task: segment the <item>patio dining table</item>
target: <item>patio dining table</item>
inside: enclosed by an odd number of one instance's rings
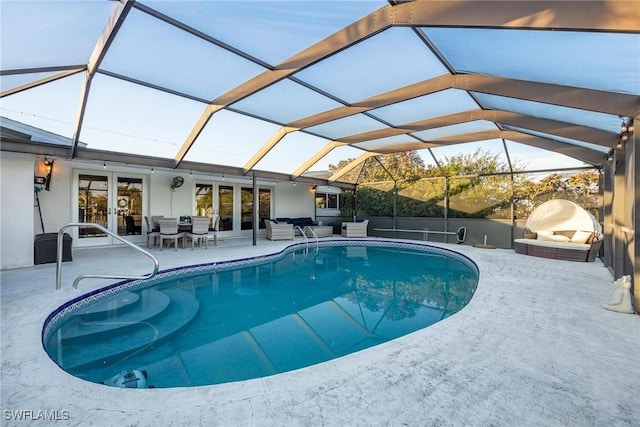
[[[191,232],[193,224],[190,222],[179,222],[178,225],[178,230],[181,232]]]

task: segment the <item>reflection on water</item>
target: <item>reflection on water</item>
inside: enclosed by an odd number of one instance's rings
[[[148,384],[158,387],[173,387],[211,384],[248,379],[283,372],[328,360],[385,342],[433,324],[457,312],[468,303],[476,288],[477,274],[469,265],[442,253],[380,247],[348,246],[323,248],[317,253],[292,252],[274,263],[260,264],[234,270],[178,278],[135,293],[139,298],[112,297],[95,308],[85,308],[67,321],[46,342],[47,351],[65,370],[91,381],[102,382],[124,370],[144,369],[148,374]],[[117,301],[130,301],[125,305]]]

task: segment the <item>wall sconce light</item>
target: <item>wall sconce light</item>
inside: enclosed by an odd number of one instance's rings
[[[611,149],[608,153],[607,160],[608,162],[612,162],[614,158],[614,149]]]
[[[106,162],[103,162],[103,169],[106,170],[107,169]]]
[[[42,183],[44,185],[44,189],[47,191],[51,190],[50,189],[51,180],[52,174],[54,161],[53,159],[49,159],[45,157],[43,164],[44,164],[45,175],[44,180]]]

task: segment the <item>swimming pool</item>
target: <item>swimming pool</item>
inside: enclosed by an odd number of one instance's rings
[[[462,309],[473,296],[478,280],[478,267],[465,257],[455,252],[426,245],[379,241],[358,242],[324,241],[317,252],[296,244],[279,253],[268,256],[168,270],[147,281],[120,282],[70,301],[50,315],[44,325],[42,339],[47,353],[64,370],[85,380],[122,386],[184,387],[238,381],[271,375],[319,363],[386,342],[436,323]],[[122,374],[136,372],[136,381],[126,382]]]

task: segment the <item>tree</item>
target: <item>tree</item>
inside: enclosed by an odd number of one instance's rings
[[[362,184],[358,188],[357,196],[358,200],[358,211],[364,215],[385,216],[393,215],[393,207],[394,189],[398,181],[414,181],[425,176],[425,165],[423,160],[416,151],[405,152],[383,155],[368,159],[343,177],[344,181]],[[341,213],[345,216],[350,216],[353,206],[352,198],[344,197],[341,202]],[[341,160],[337,165],[329,165],[329,172],[335,173],[350,163],[353,159]]]
[[[550,174],[538,182],[532,181],[530,176],[521,172],[512,174],[508,164],[501,160],[501,155],[487,150],[478,149],[474,152],[447,157],[436,166],[425,167],[424,161],[415,151],[391,154],[368,159],[349,176],[349,181],[357,184],[358,216],[394,216],[394,207],[396,216],[411,217],[444,217],[445,181],[447,176],[448,206],[448,218],[495,218],[510,219],[512,199],[516,202],[515,218],[526,218],[534,208],[544,201],[556,198],[568,199],[589,210],[597,217],[599,172],[586,171],[575,174]],[[333,173],[352,160],[346,160],[330,167]],[[346,201],[340,206],[350,209],[351,215],[354,204]],[[517,165],[512,165],[515,172],[521,168]]]
[[[432,168],[428,171],[430,176],[455,176],[468,175],[487,174],[503,172],[509,172],[508,164],[500,161],[500,154],[492,153],[491,151],[478,148],[475,152],[456,155],[454,156],[446,156],[440,165],[440,169]]]
[[[416,151],[409,151],[378,156],[367,159],[361,167],[356,167],[353,171],[357,173],[358,183],[386,181],[415,180],[425,176],[425,165],[423,160]],[[329,171],[333,174],[350,163],[353,159],[341,160],[337,165],[329,165]],[[355,179],[347,179],[348,182],[355,182]]]
[[[516,200],[516,218],[526,219],[532,211],[539,205],[546,201],[554,199],[564,199],[572,201],[591,212],[598,219],[599,195],[599,174],[597,171],[589,170],[573,174],[564,174],[556,173],[547,175],[541,180],[537,182],[527,180],[517,187],[514,196]]]

